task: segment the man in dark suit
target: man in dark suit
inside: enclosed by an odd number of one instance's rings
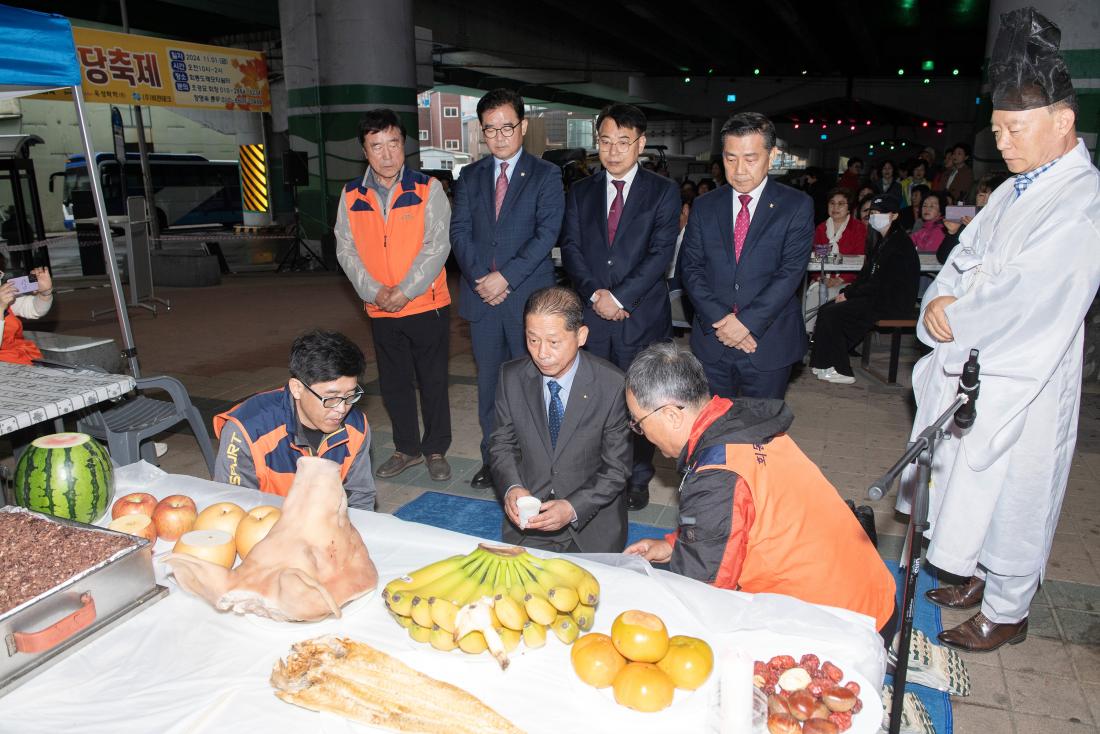
[[[488,446],[493,426],[494,399],[499,368],[502,363],[525,355],[522,308],[532,292],[555,283],[550,252],[558,238],[565,204],[559,167],[528,154],[521,148],[527,127],[522,97],[510,89],[496,89],[483,96],[476,107],[485,141],[492,154],[466,167],[456,183],[451,224],[451,246],[462,271],[459,287],[459,314],[470,322],[472,350],[478,373],[478,403],[483,465],[470,482],[475,489],[491,487]]]
[[[671,319],[666,276],[678,236],[681,199],[675,182],[638,166],[638,158],[645,146],[646,117],[640,109],[630,104],[611,104],[597,118],[599,156],[605,172],[577,182],[568,193],[562,243],[562,261],[585,305],[583,322],[589,328],[585,351],[607,360],[625,371],[640,350],[671,335]],[[627,508],[638,511],[649,503],[648,485],[653,475],[654,446],[641,435],[636,437]]]
[[[696,310],[691,338],[692,350],[703,364],[712,392],[723,397],[784,398],[792,364],[803,358],[808,344],[797,294],[809,260],[814,230],[812,201],[806,194],[770,180],[767,175],[775,145],[775,128],[765,116],[746,111],[732,116],[722,127],[723,161],[729,183],[694,202],[681,246],[680,259],[684,289]]]
[[[620,552],[627,538],[627,511],[623,494],[629,474],[632,446],[623,389],[623,373],[605,360],[580,351],[590,331],[583,323],[581,300],[574,291],[557,286],[539,290],[527,300],[524,318],[528,357],[503,364],[496,392],[496,425],[490,444],[492,474],[505,511],[502,532],[504,542],[562,552]],[[516,500],[531,495],[542,501],[540,510],[522,529]]]

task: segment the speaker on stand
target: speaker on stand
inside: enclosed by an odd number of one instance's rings
[[[302,237],[298,197],[298,187],[309,185],[308,154],[303,151],[288,150],[283,157],[283,173],[285,185],[291,187],[294,212],[294,224],[295,238],[281,258],[276,272],[281,272],[285,269],[295,270],[312,269],[315,262],[317,267],[327,270],[324,262]],[[306,254],[301,254],[304,248]]]

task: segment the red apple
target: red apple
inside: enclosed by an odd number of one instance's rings
[[[243,560],[257,543],[264,539],[270,530],[281,517],[281,509],[271,506],[259,506],[249,511],[246,516],[242,518],[236,529],[235,539],[237,552]]]
[[[112,506],[112,520],[126,515],[139,514],[151,517],[157,504],[157,500],[153,495],[142,492],[134,492],[126,495],[118,499]]]
[[[245,510],[233,502],[221,502],[209,506],[200,512],[194,524],[193,530],[206,530],[215,529],[222,530],[233,536],[236,531],[238,524],[245,515]]]
[[[168,541],[175,541],[182,535],[192,529],[197,516],[196,505],[192,499],[184,495],[173,495],[160,500],[153,512],[153,520],[156,525],[158,537]]]
[[[157,539],[156,527],[151,517],[143,514],[130,514],[116,518],[108,525],[108,529],[144,538],[154,544]]]

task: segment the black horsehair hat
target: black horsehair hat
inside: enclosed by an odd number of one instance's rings
[[[1000,27],[990,59],[988,76],[993,109],[1007,111],[1026,110],[1044,107],[1073,97],[1074,91],[1069,72],[1059,51],[1061,31],[1058,27],[1032,7],[1025,7],[1000,15]]]

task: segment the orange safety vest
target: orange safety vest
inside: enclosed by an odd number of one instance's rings
[[[244,437],[247,447],[226,447],[227,455],[239,450],[249,450],[254,465],[255,477],[245,477],[235,473],[235,462],[231,460],[229,483],[244,486],[253,485],[262,492],[286,496],[295,476],[297,459],[305,455],[315,455],[339,463],[341,480],[345,479],[360,451],[369,449],[366,443],[368,429],[365,415],[357,409],[350,410],[341,429],[325,436],[315,454],[307,444],[301,446],[296,434],[299,424],[292,394],[285,387],[255,395],[227,411],[215,416],[213,422],[215,435],[219,440],[226,422],[232,422]]]
[[[819,468],[803,453],[789,436],[781,433],[766,444],[729,444],[710,447],[699,452],[701,460],[692,471],[723,469],[739,476],[734,493],[733,518],[741,517],[741,534],[727,544],[714,586],[740,589],[749,593],[782,593],[808,602],[845,608],[874,617],[880,630],[889,620],[894,612],[895,582],[861,525]]]
[[[364,186],[362,179],[350,182],[345,187],[343,198],[353,239],[360,258],[371,277],[385,286],[399,286],[423,246],[426,209],[432,179],[425,174],[406,167],[399,183],[400,191],[394,199],[388,216],[383,217],[383,209],[374,190]],[[400,311],[390,313],[370,303],[363,304],[369,317],[376,318],[403,317],[438,309],[451,304],[445,267],[440,270],[427,290],[414,298]]]

